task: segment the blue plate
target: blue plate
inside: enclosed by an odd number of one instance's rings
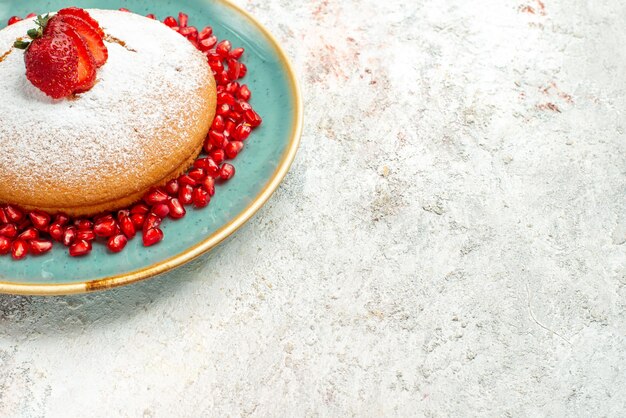
[[[235,159],[236,176],[226,184],[218,186],[216,194],[208,207],[200,210],[190,209],[183,219],[177,221],[165,220],[162,226],[165,236],[162,242],[152,247],[143,247],[140,237],[133,238],[122,253],[113,255],[102,245],[95,245],[92,253],[84,258],[71,258],[60,244],[55,244],[54,250],[43,256],[14,261],[9,257],[0,257],[0,293],[51,295],[88,292],[124,285],[147,278],[179,266],[212,249],[249,220],[274,192],[288,171],[298,148],[302,126],[302,102],[296,78],[285,54],[273,36],[249,14],[225,0],[188,0],[175,2],[74,0],[70,2],[62,1],[0,1],[0,21],[3,28],[10,16],[24,16],[31,12],[42,13],[72,6],[87,8],[116,9],[124,7],[141,14],[154,13],[161,19],[184,10],[190,17],[189,24],[201,28],[210,24],[219,39],[230,39],[234,47],[245,47],[244,61],[249,70],[244,82],[248,84],[253,94],[251,103],[263,118],[263,125],[254,131],[247,141],[245,150]]]

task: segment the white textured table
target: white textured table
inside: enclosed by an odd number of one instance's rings
[[[408,416],[623,416],[626,406],[626,56],[626,6],[623,1],[487,0],[408,1],[340,0],[311,1],[256,0],[239,2],[269,27],[285,45],[301,77],[306,104],[305,129],[301,150],[290,174],[270,203],[232,239],[206,257],[164,277],[105,293],[62,298],[0,297],[0,416],[98,417],[251,416]]]

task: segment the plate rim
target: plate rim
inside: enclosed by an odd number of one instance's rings
[[[261,191],[248,206],[223,226],[201,242],[176,255],[146,267],[133,271],[96,280],[62,284],[50,284],[40,283],[27,284],[0,281],[0,293],[14,295],[43,296],[54,296],[87,293],[110,289],[142,281],[171,270],[184,264],[210,251],[235,232],[257,213],[265,204],[277,189],[291,167],[300,144],[303,127],[303,103],[300,87],[293,67],[287,55],[281,45],[268,29],[251,14],[230,0],[207,0],[205,2],[216,1],[234,10],[252,22],[266,37],[278,53],[280,62],[286,70],[291,89],[294,97],[295,111],[293,118],[293,127],[289,144],[284,152],[276,169]]]

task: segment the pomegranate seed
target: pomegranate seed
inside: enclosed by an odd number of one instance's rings
[[[29,218],[27,217],[26,216],[23,220],[16,225],[18,230],[18,231],[22,231],[32,226],[32,224]]]
[[[177,180],[176,179],[172,179],[166,184],[165,189],[168,194],[172,196],[176,196],[178,193],[179,188],[179,184]]]
[[[205,160],[204,167],[203,167],[209,177],[216,178],[219,174],[219,165],[211,158],[207,158],[203,160]]]
[[[92,246],[91,242],[83,240],[79,240],[70,246],[69,251],[70,256],[75,257],[85,256],[91,252]]]
[[[0,228],[0,236],[3,236],[9,238],[15,238],[17,235],[18,231],[17,227],[13,224],[6,224],[1,227]]]
[[[10,239],[6,237],[2,236],[0,236],[0,255],[5,255],[9,253],[11,249],[12,243]]]
[[[170,211],[168,204],[162,203],[161,203],[152,207],[152,213],[159,217],[160,218],[166,218]]]
[[[78,240],[91,241],[95,240],[96,236],[95,232],[91,230],[79,230],[76,235],[76,239]]]
[[[131,208],[130,212],[131,216],[133,214],[145,214],[149,212],[149,207],[146,205],[142,203],[138,203]]]
[[[12,25],[22,20],[20,17],[16,16],[11,16],[8,21],[8,25]]]
[[[28,18],[26,19],[35,17],[38,15],[35,13],[30,13],[24,18]]]
[[[239,91],[240,87],[239,83],[235,81],[228,83],[225,88],[225,91],[233,95],[237,93]]]
[[[228,114],[231,110],[230,106],[227,104],[226,103],[219,105],[217,108],[217,114],[220,115],[228,115]]]
[[[220,170],[220,178],[223,180],[228,180],[232,178],[235,174],[235,169],[233,165],[226,163],[224,164],[223,164]]]
[[[198,34],[198,39],[200,39],[198,43],[198,49],[205,53],[213,48],[217,43],[217,38],[214,36],[209,36],[206,38],[201,38],[202,34]]]
[[[246,86],[245,84],[240,87],[238,92],[237,93],[237,97],[242,100],[246,101],[246,102],[250,100],[251,96],[251,92],[247,85]]]
[[[223,85],[225,85],[232,81],[229,77],[227,72],[225,71],[220,71],[215,75],[216,83]]]
[[[174,198],[169,201],[168,202],[169,212],[169,216],[174,219],[179,219],[185,216],[186,212],[186,211],[184,207],[177,198]]]
[[[253,127],[257,127],[257,126],[261,125],[262,121],[261,117],[253,110],[251,109],[245,112],[244,115],[245,120]]]
[[[22,259],[27,255],[28,251],[28,246],[26,242],[23,240],[19,239],[15,241],[14,241],[11,248],[11,254],[13,259],[18,260]]]
[[[234,81],[240,78],[240,76],[241,64],[235,60],[232,59],[228,61],[228,68],[227,72],[229,79]]]
[[[178,26],[178,23],[174,17],[170,16],[169,16],[164,19],[163,23],[167,26],[171,28]]]
[[[54,219],[54,223],[56,223],[62,226],[64,226],[68,224],[70,220],[70,218],[68,215],[64,214],[57,214]]]
[[[222,73],[224,70],[224,65],[220,59],[216,60],[209,59],[209,65],[212,70],[217,74],[218,73]]]
[[[232,46],[229,40],[223,40],[223,41],[219,42],[216,47],[216,53],[223,58],[227,58],[229,55]]]
[[[193,203],[195,207],[200,208],[206,207],[209,203],[210,201],[210,197],[207,191],[200,187],[197,188],[193,190]]]
[[[121,232],[128,238],[133,238],[136,233],[136,229],[134,224],[131,218],[124,214],[120,214],[122,215],[118,215],[118,220]]]
[[[229,117],[225,124],[224,135],[229,137],[232,136],[232,132],[233,133],[236,126],[235,122]],[[229,116],[233,116],[233,112],[231,112]]]
[[[182,12],[180,12],[178,16],[179,16],[178,22],[180,27],[183,28],[187,27],[188,21],[188,15]]]
[[[206,177],[201,184],[201,185],[208,193],[210,197],[214,196],[215,192],[215,181],[213,177]]]
[[[71,227],[66,228],[63,238],[63,244],[68,247],[75,242],[77,234],[77,229],[73,226],[69,226]]]
[[[21,210],[16,207],[11,205],[7,205],[5,208],[5,212],[10,222],[20,222],[23,218],[24,220],[24,214]]]
[[[243,148],[243,142],[237,141],[232,141],[226,146],[224,150],[226,155],[229,159],[234,159],[239,153]]]
[[[236,48],[231,51],[229,56],[233,59],[238,59],[242,56],[245,51],[244,48],[243,48],[239,47],[241,48]]]
[[[145,214],[136,213],[131,215],[131,220],[136,230],[142,228],[145,218]]]
[[[177,26],[172,27],[170,28],[176,32],[179,32],[180,30],[181,29]]]
[[[190,40],[195,40],[197,41],[198,32],[196,28],[194,27],[181,27],[179,31],[180,34],[184,36]]]
[[[146,216],[144,223],[142,227],[143,231],[160,226],[162,219],[154,213],[151,213]]]
[[[117,225],[115,219],[110,215],[100,219],[95,223],[93,230],[96,236],[106,238],[110,237],[115,234]]]
[[[20,239],[27,241],[39,238],[39,233],[37,229],[30,227],[32,228],[28,228],[21,233],[18,237]]]
[[[51,216],[43,211],[32,211],[29,213],[29,217],[34,227],[42,231],[47,231],[49,224],[51,220]]]
[[[225,103],[231,106],[235,104],[235,99],[233,95],[229,93],[225,92],[224,92],[217,94],[217,103],[220,104]]]
[[[211,129],[217,131],[222,131],[224,128],[224,120],[223,116],[219,115],[218,115],[214,118]]]
[[[119,8],[119,11],[125,12],[129,13],[130,11],[129,9],[125,8]]]
[[[184,205],[188,204],[192,202],[192,199],[193,187],[189,185],[183,185],[179,191],[178,200]]]
[[[198,182],[203,180],[207,175],[205,171],[201,168],[193,168],[188,172],[188,176],[197,181]]]
[[[9,223],[10,221],[7,216],[5,210],[2,208],[0,208],[0,223]]]
[[[163,232],[158,228],[150,228],[144,232],[142,237],[143,239],[143,245],[147,247],[150,246],[154,245],[161,241],[163,238]]]
[[[48,232],[51,238],[58,242],[60,242],[63,240],[64,232],[63,226],[55,222],[50,225]]]
[[[216,164],[220,164],[224,161],[225,157],[225,153],[224,150],[220,149],[216,150],[214,150],[211,154],[211,158],[213,159]]]
[[[252,107],[245,101],[238,101],[235,105],[234,107],[235,111],[240,113],[244,113],[247,111],[252,109]]]
[[[204,141],[203,148],[204,152],[209,153],[213,150],[213,146],[208,139]]]
[[[150,13],[151,14],[147,14],[146,17],[150,19],[157,20],[157,18],[154,14]]]
[[[213,34],[213,30],[212,27],[208,26],[206,27],[199,32],[198,38],[199,40],[203,40],[208,38]]]
[[[28,242],[30,251],[34,255],[38,255],[43,254],[51,250],[53,246],[52,241],[40,239],[35,239]]]
[[[163,203],[167,201],[169,197],[164,191],[159,188],[155,189],[150,192],[144,197],[144,201],[149,205],[153,205],[157,203]]]
[[[221,148],[224,142],[225,138],[224,134],[216,131],[210,131],[209,134],[209,142],[216,148]]]
[[[247,73],[247,68],[245,64],[244,63],[240,63],[240,68],[239,79],[244,78]]]
[[[86,219],[79,219],[74,221],[74,223],[78,230],[91,230],[93,227],[93,222],[90,221]]]
[[[182,175],[178,178],[179,183],[184,186],[185,185],[193,186],[197,185],[197,181],[193,178],[186,174]]]
[[[239,141],[243,141],[247,139],[251,133],[252,129],[250,125],[246,123],[245,123],[238,124],[233,133],[233,139],[235,139]]]
[[[107,243],[107,247],[110,251],[114,253],[118,253],[122,251],[126,245],[128,241],[127,237],[125,235],[119,234],[121,235],[117,235],[110,237]]]

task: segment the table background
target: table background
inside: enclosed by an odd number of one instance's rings
[[[30,417],[109,416],[148,417],[195,416],[409,416],[620,416],[626,409],[626,82],[626,4],[620,1],[482,0],[417,1],[331,0],[314,1],[256,0],[237,2],[257,16],[284,44],[300,76],[305,100],[305,129],[300,153],[280,190],[251,222],[211,254],[163,277],[105,293],[58,298],[0,297],[0,415]]]

